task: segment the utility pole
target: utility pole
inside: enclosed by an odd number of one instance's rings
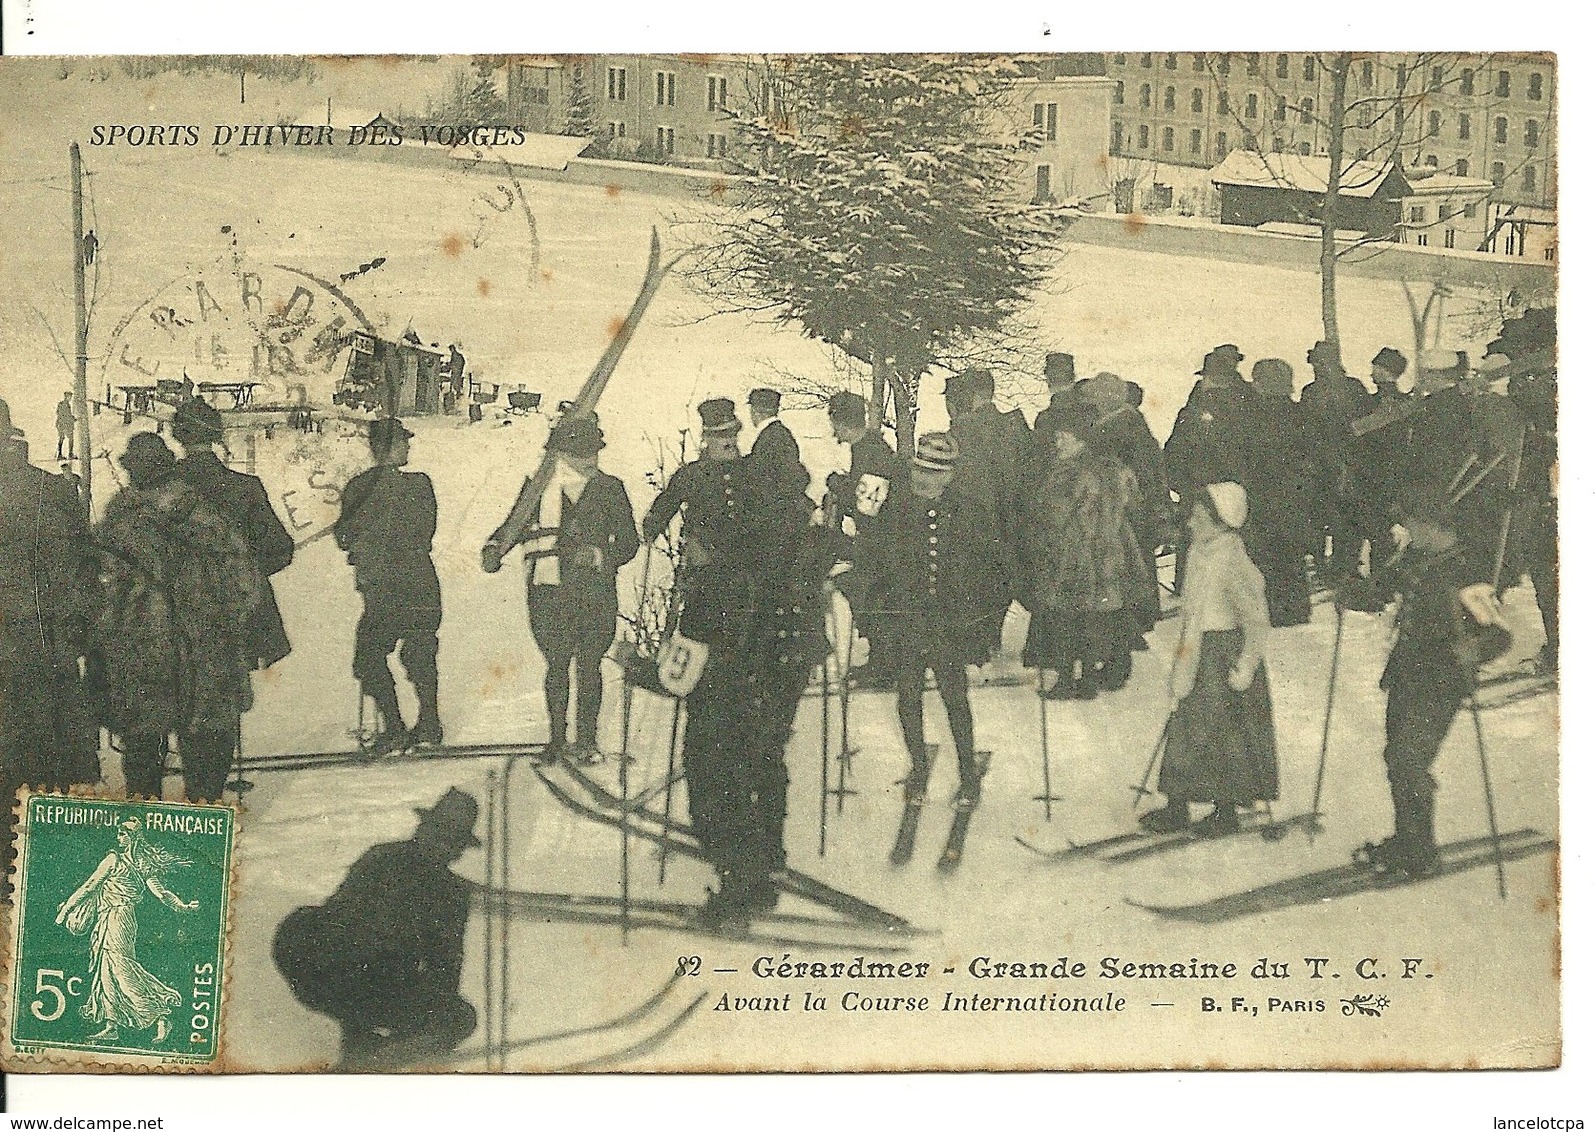
[[[82,177],[82,165],[79,145],[74,141],[70,146],[70,165],[73,224],[73,269],[75,312],[74,406],[76,417],[78,460],[83,492],[84,507],[92,516],[92,454],[90,446],[89,409],[87,390],[87,359],[88,325],[86,302]]]

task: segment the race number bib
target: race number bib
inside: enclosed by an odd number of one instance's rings
[[[891,480],[869,472],[860,476],[855,492],[857,509],[860,514],[872,518],[877,516],[888,495]]]
[[[709,645],[687,639],[678,632],[663,646],[658,658],[659,683],[670,693],[678,697],[685,697],[694,690],[702,676],[709,656]]]

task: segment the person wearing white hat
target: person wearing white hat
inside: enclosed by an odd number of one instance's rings
[[[1247,493],[1237,482],[1211,483],[1198,495],[1189,520],[1192,538],[1178,637],[1169,681],[1173,702],[1157,789],[1168,799],[1165,807],[1142,816],[1142,826],[1157,833],[1181,830],[1190,824],[1190,804],[1208,801],[1214,809],[1193,828],[1202,836],[1219,836],[1239,830],[1237,807],[1278,798],[1278,770],[1272,705],[1264,656],[1270,620],[1262,575],[1247,554],[1239,532],[1247,517]]]

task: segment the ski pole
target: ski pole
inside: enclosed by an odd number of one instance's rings
[[[853,652],[853,628],[850,606],[846,629],[846,641],[843,651],[843,667],[840,673],[840,732],[839,779],[837,793],[837,808],[839,816],[843,811],[846,797],[850,792],[847,783],[847,776],[853,752],[850,737],[850,689]],[[841,619],[836,614],[834,594],[831,613],[838,632],[842,631]]]
[[[676,773],[677,745],[679,740],[682,704],[680,699],[674,699],[667,772],[664,812],[666,824],[670,820],[672,811]],[[661,887],[665,883],[668,862],[670,854],[670,843],[667,839],[660,847],[659,883]]]
[[[1506,880],[1495,805],[1484,740],[1481,715],[1476,697],[1470,695],[1469,704],[1479,756],[1490,833],[1500,899],[1504,902],[1507,898]]]
[[[1038,666],[1037,685],[1037,696],[1039,708],[1043,779],[1043,793],[1040,799],[1044,804],[1045,820],[1050,823],[1052,819],[1052,794],[1050,770],[1050,751],[1044,675],[1046,669]]]
[[[822,692],[821,715],[821,747],[822,763],[821,767],[819,831],[819,856],[824,857],[826,850],[827,814],[829,797],[830,717],[830,690],[828,657],[820,664]]]
[[[1341,653],[1344,623],[1344,609],[1336,602],[1336,630],[1333,644],[1325,714],[1321,740],[1321,746],[1310,813],[1311,823],[1308,827],[1309,842],[1313,841],[1319,825],[1321,795],[1325,776],[1338,669]]]
[[[495,914],[502,914],[502,909],[495,909],[495,900],[501,900],[500,889],[495,880],[495,859],[497,836],[497,802],[498,798],[497,771],[489,768],[486,777],[486,849],[484,865],[485,906],[483,919],[484,935],[483,988],[484,1029],[486,1069],[494,1069],[494,1038],[496,1025],[494,983],[494,962]]]
[[[1141,799],[1151,793],[1148,786],[1159,758],[1165,747],[1173,713],[1172,709],[1161,729],[1144,770],[1140,783],[1134,790],[1132,805],[1132,816]]]

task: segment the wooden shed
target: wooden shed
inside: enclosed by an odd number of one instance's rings
[[[1209,172],[1220,198],[1220,223],[1254,227],[1268,223],[1317,223],[1328,182],[1329,157],[1235,150]],[[1337,229],[1360,231],[1376,237],[1394,235],[1401,220],[1401,202],[1412,190],[1397,165],[1351,161],[1343,167],[1338,198]]]

